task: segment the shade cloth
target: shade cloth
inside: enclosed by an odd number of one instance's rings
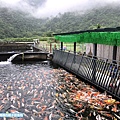
[[[100,44],[111,45],[115,45],[120,46],[120,32],[83,32],[85,33],[75,34],[59,35],[55,35],[55,39],[60,41],[63,42],[71,42],[86,43],[95,43]]]

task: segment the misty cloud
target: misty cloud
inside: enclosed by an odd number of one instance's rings
[[[31,0],[4,0],[0,0],[0,3],[1,7],[8,7],[14,9],[20,10],[31,14],[35,17],[44,17],[55,16],[59,13],[62,13],[71,11],[75,11],[80,10],[78,11],[83,11],[93,8],[104,6],[108,4],[120,4],[120,0],[104,0],[106,1],[98,0],[43,0],[43,2],[44,4],[36,6],[33,6],[30,4]],[[32,0],[33,1],[35,0]]]

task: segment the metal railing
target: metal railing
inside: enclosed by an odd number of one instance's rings
[[[55,49],[60,50],[61,48],[61,44],[59,43],[43,43],[45,42],[41,43],[43,42],[36,43],[34,42],[33,46],[42,50],[43,51],[44,51],[48,52],[53,53],[54,48]],[[71,44],[64,43],[63,50],[67,52],[70,51],[70,52],[74,52],[74,46]],[[76,44],[76,52],[81,53],[85,52],[85,44]]]
[[[90,57],[83,54],[83,55],[74,54],[69,52],[65,52],[60,50],[54,50],[53,58],[53,62],[54,62],[66,69],[79,76],[85,80],[86,80],[97,87],[107,92],[113,96],[119,99],[120,101],[120,67],[117,61],[115,63],[115,61],[113,62],[107,59],[103,59],[92,56]]]

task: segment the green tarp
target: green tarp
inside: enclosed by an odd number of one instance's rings
[[[100,44],[111,45],[115,45],[120,46],[120,32],[86,32],[78,34],[62,35],[56,35],[55,38],[56,40],[60,40],[62,42],[71,42],[86,43],[95,43]]]
[[[56,41],[57,40],[60,40],[62,42],[80,42],[78,40],[80,39],[78,38],[79,36],[78,37],[74,35],[63,35],[65,36],[61,35],[57,35],[59,36],[55,36]]]

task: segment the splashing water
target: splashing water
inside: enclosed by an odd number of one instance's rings
[[[1,60],[0,65],[6,65],[11,64],[12,60],[17,56],[21,54],[22,53],[18,54],[15,54],[11,56],[6,60],[8,61],[2,61]]]
[[[20,54],[16,54],[12,55],[8,60],[7,58],[7,62],[11,62],[15,57],[19,55]]]
[[[12,63],[8,61],[7,61],[2,61],[1,60],[0,65],[7,65]]]

